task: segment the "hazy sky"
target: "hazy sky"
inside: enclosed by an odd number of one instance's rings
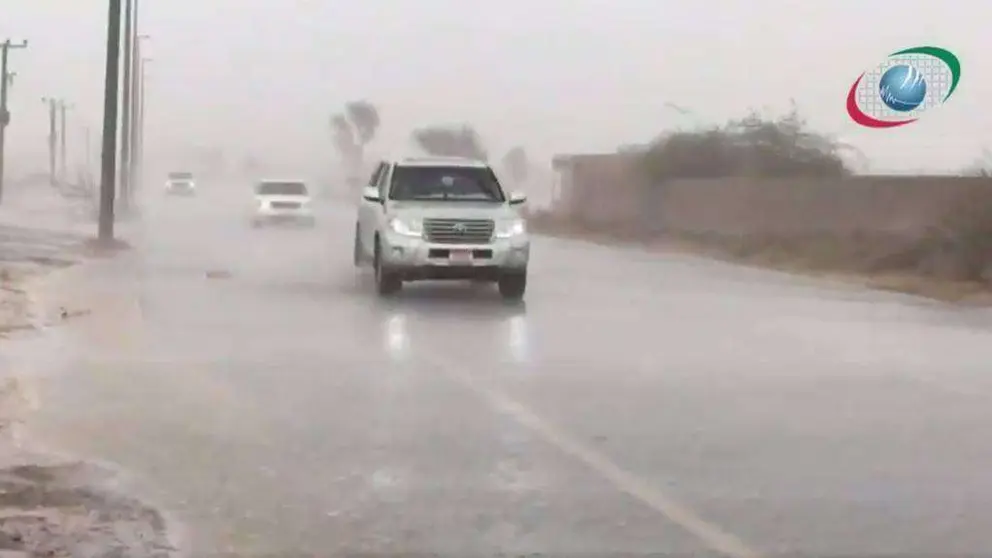
[[[217,146],[234,156],[263,151],[275,166],[318,170],[334,161],[326,125],[330,114],[351,98],[366,98],[379,105],[384,123],[376,150],[402,151],[412,127],[437,122],[473,122],[495,152],[521,142],[538,158],[561,152],[613,150],[620,143],[648,139],[665,128],[690,122],[664,106],[672,101],[716,122],[743,114],[749,107],[785,110],[793,97],[814,125],[860,146],[880,168],[952,168],[974,160],[986,142],[992,147],[992,111],[984,110],[992,96],[992,71],[983,57],[988,49],[992,2],[896,0],[853,1],[731,0],[506,0],[485,4],[468,0],[141,0],[142,31],[152,36],[148,44],[148,150],[161,160],[182,158],[185,145]],[[8,147],[12,167],[44,166],[46,116],[41,95],[65,96],[75,104],[69,131],[73,158],[82,155],[82,126],[92,124],[95,137],[101,117],[106,0],[0,0],[0,36],[30,40],[30,48],[11,53],[11,68],[19,74],[9,100],[13,116]],[[963,81],[954,99],[915,125],[888,131],[861,130],[848,121],[842,102],[852,80],[896,49],[934,43],[955,51],[963,61]]]

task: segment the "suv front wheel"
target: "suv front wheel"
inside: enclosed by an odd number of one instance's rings
[[[520,301],[524,298],[527,282],[527,275],[526,271],[508,273],[500,277],[498,281],[498,288],[500,293],[503,298],[509,301]]]
[[[374,250],[374,276],[376,291],[380,296],[386,296],[394,294],[402,288],[402,282],[397,275],[386,268],[381,257],[381,244],[377,238]]]

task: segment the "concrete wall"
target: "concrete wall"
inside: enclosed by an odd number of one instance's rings
[[[557,166],[570,168],[570,178],[564,186],[555,212],[597,227],[630,228],[632,223],[658,230],[733,235],[777,235],[821,233],[847,235],[858,231],[915,236],[944,221],[964,205],[982,204],[992,208],[992,180],[984,178],[933,176],[866,176],[832,180],[802,179],[750,179],[674,180],[661,184],[649,184],[639,172],[635,154],[606,154],[560,157]]]
[[[690,232],[712,232],[732,235],[762,234],[830,233],[844,235],[859,232],[878,232],[914,236],[940,224],[966,204],[992,203],[992,179],[964,177],[879,177],[866,176],[839,180],[796,179],[792,180],[746,179],[702,180],[677,180],[663,185],[653,203],[666,229]]]
[[[606,226],[629,221],[629,216],[636,213],[642,201],[640,197],[643,190],[643,181],[637,170],[636,157],[628,154],[593,154],[589,155],[578,155],[556,158],[555,164],[560,180],[554,209],[557,213],[591,224]]]

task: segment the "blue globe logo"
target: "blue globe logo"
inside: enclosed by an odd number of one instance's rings
[[[884,104],[893,110],[900,112],[909,112],[919,107],[925,98],[927,91],[926,81],[918,69],[909,65],[897,65],[886,70],[880,79],[879,88],[880,97]]]

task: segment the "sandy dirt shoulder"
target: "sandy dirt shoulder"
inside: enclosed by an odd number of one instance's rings
[[[33,449],[34,440],[24,440],[20,426],[37,404],[30,377],[25,377],[4,353],[9,353],[14,344],[30,340],[31,336],[44,334],[43,330],[89,312],[89,308],[44,308],[38,302],[34,287],[44,281],[50,286],[54,274],[74,264],[68,259],[26,259],[0,262],[0,556],[21,556],[82,557],[86,556],[159,557],[171,556],[178,552],[162,513],[154,507],[121,491],[116,473],[91,463],[69,459]]]

